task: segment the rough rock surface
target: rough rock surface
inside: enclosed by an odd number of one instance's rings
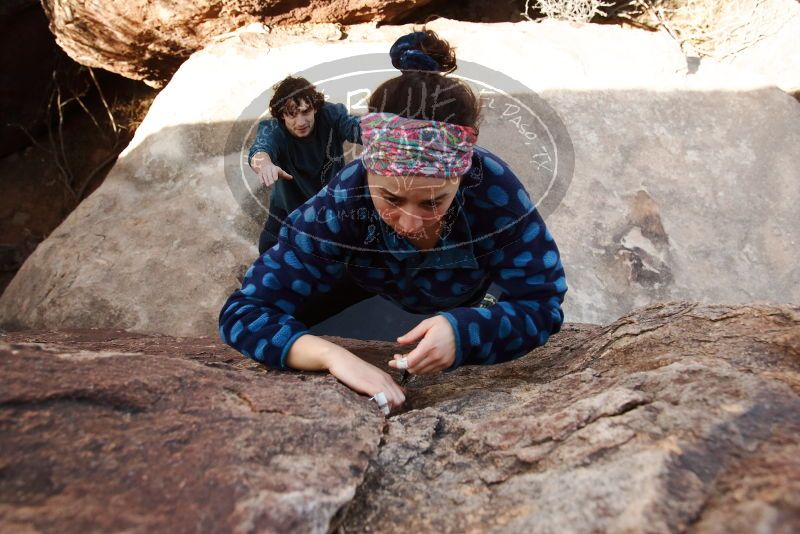
[[[120,331],[87,331],[26,333],[7,339],[0,349],[0,532],[102,532],[190,532],[325,532],[336,511],[350,502],[379,443],[384,417],[366,401],[330,377],[269,373],[214,340],[143,336]]]
[[[415,384],[414,410],[391,419],[382,447],[352,508],[358,511],[348,518],[353,532],[370,525],[378,531],[409,530],[499,531],[508,532],[790,532],[800,526],[800,445],[794,437],[800,428],[800,309],[705,307],[675,303],[654,306],[602,328],[572,327],[544,350],[511,364],[491,369],[468,369],[452,381],[438,380]]]
[[[383,425],[374,405],[327,376],[306,373],[266,372],[211,339],[146,336],[107,330],[12,333],[0,341],[0,530],[53,532],[116,531],[254,531],[429,532],[739,532],[790,533],[800,527],[800,307],[708,306],[673,301],[639,310],[607,326],[569,325],[544,347],[515,362],[491,367],[467,367],[446,375],[414,378],[408,385],[408,404]],[[377,364],[385,362],[393,352],[390,343],[338,340],[352,351]]]
[[[254,2],[250,0],[205,0],[190,2],[176,2],[168,0],[130,0],[122,2],[85,2],[81,0],[41,0],[51,22],[50,27],[61,47],[76,61],[87,66],[103,68],[127,77],[159,85],[167,81],[187,57],[207,44],[213,37],[230,32],[249,23],[263,23],[271,25],[289,25],[299,23],[327,23],[350,24],[368,22],[391,23],[412,9],[426,5],[432,0],[343,0],[334,2],[319,0],[301,2],[286,0],[271,0]]]
[[[296,2],[284,0],[259,1],[235,0],[177,3],[166,0],[138,0],[123,2],[85,2],[81,0],[41,0],[59,44],[73,59],[87,66],[98,67],[158,86],[166,83],[185,59],[217,37],[250,23],[266,24],[273,30],[275,43],[285,42],[284,29],[305,34],[327,34],[327,39],[338,40],[348,31],[341,26],[367,22],[389,24],[426,20],[429,16],[443,16],[460,20],[487,22],[518,22],[522,19],[523,2],[488,3],[477,0],[450,2],[442,0],[353,0]],[[712,28],[702,27],[722,45],[715,57],[734,64],[788,91],[800,91],[800,45],[795,37],[800,26],[800,7],[795,0],[753,0],[734,2],[718,13]],[[703,8],[713,9],[718,5],[696,7],[698,20],[703,21]]]
[[[505,73],[540,95],[562,120],[569,138],[560,162],[571,171],[554,183],[564,196],[544,214],[561,250],[570,288],[565,307],[568,322],[608,323],[642,305],[661,300],[686,299],[714,302],[800,302],[800,268],[795,250],[800,241],[800,219],[795,214],[800,198],[800,104],[778,89],[746,84],[735,71],[705,62],[691,75],[678,47],[665,35],[600,26],[576,27],[561,23],[485,25],[438,21],[431,26],[458,47],[459,58]],[[265,110],[269,87],[290,72],[297,73],[322,63],[372,53],[385,57],[391,42],[411,27],[353,28],[346,41],[300,43],[280,48],[269,48],[269,34],[249,28],[192,56],[158,96],[134,138],[101,187],[37,248],[0,299],[0,323],[16,328],[111,327],[182,335],[215,334],[219,308],[257,252],[255,246],[261,223],[243,211],[248,191],[234,190],[226,179],[236,177],[254,188],[257,180],[243,161],[259,117]],[[534,198],[541,199],[548,183],[533,173],[532,152],[518,126],[534,124],[537,117],[517,113],[505,116],[506,104],[498,96],[484,95],[486,121],[479,142],[505,159],[526,184]],[[364,112],[351,101],[353,113]]]

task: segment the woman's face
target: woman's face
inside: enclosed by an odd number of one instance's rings
[[[369,173],[367,178],[373,204],[383,220],[401,236],[408,238],[421,240],[438,236],[440,221],[451,205],[458,189],[461,178],[436,178],[421,176],[400,177],[396,176],[382,176]]]

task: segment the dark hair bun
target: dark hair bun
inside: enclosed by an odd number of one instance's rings
[[[424,30],[411,33],[401,37],[391,46],[390,55],[393,66],[402,71],[410,70],[448,73],[456,69],[456,61],[454,51],[446,41],[440,38],[431,30]]]

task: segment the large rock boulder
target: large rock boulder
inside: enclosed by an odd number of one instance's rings
[[[204,0],[192,2],[177,2],[166,0],[140,0],[89,2],[78,0],[41,0],[51,22],[50,27],[61,47],[77,62],[92,67],[100,67],[133,79],[142,80],[158,86],[166,82],[189,55],[205,46],[213,38],[250,23],[265,23],[271,25],[290,25],[300,23],[350,24],[368,22],[392,23],[412,10],[427,4],[432,0],[349,0],[337,2],[318,0],[299,2],[288,0],[272,0],[255,2],[247,0]]]
[[[0,339],[0,525],[3,532],[168,531],[296,532],[517,532],[790,533],[800,528],[800,307],[708,306],[676,301],[639,310],[607,326],[568,325],[545,346],[516,361],[492,367],[464,367],[452,373],[411,379],[405,408],[385,421],[375,405],[324,374],[266,371],[210,338],[178,338],[98,330],[14,333]],[[387,343],[336,340],[365,359],[383,366],[397,347]]]
[[[437,15],[462,20],[486,22],[518,22],[523,16],[521,2],[492,3],[472,0],[455,3],[442,0],[352,0],[332,2],[316,0],[299,3],[287,0],[252,1],[244,0],[206,0],[188,3],[177,3],[164,0],[150,0],[87,2],[80,0],[40,0],[50,20],[51,29],[61,47],[76,61],[87,66],[98,67],[160,87],[167,82],[184,60],[216,38],[249,23],[267,24],[271,30],[271,44],[277,45],[294,35],[323,34],[334,40],[340,39],[350,30],[341,26],[367,22],[390,24],[418,21]],[[800,26],[800,9],[795,0],[750,0],[709,6],[677,2],[675,13],[668,14],[666,26],[678,25],[678,37],[687,41],[701,40],[715,59],[732,63],[788,91],[800,91],[800,45],[795,37]],[[714,14],[703,12],[706,8],[715,8]]]
[[[599,26],[576,27],[560,23],[483,25],[438,21],[431,26],[458,47],[464,75],[470,77],[484,100],[485,118],[479,142],[507,160],[530,189],[560,246],[570,286],[565,307],[568,321],[609,322],[639,306],[663,299],[684,298],[709,302],[800,302],[800,267],[793,252],[800,239],[800,220],[795,214],[800,198],[800,105],[779,89],[749,85],[726,67],[705,62],[692,74],[676,45],[666,35]],[[103,183],[31,256],[0,299],[0,322],[10,328],[114,327],[179,335],[214,334],[220,305],[237,283],[237,277],[254,258],[266,199],[244,159],[258,119],[265,111],[271,85],[289,73],[307,73],[337,101],[348,103],[353,113],[362,113],[364,92],[393,75],[386,52],[395,38],[410,27],[353,27],[346,41],[300,43],[276,49],[265,44],[269,35],[249,28],[192,56],[156,99],[133,140]]]

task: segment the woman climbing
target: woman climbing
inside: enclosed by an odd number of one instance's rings
[[[376,293],[413,313],[434,314],[397,339],[400,344],[415,347],[404,355],[397,354],[387,365],[416,374],[427,374],[469,365],[499,363],[514,359],[545,343],[564,321],[561,306],[567,285],[556,244],[520,181],[499,157],[476,145],[481,104],[466,83],[442,74],[456,69],[453,50],[431,30],[402,36],[391,49],[392,62],[403,73],[379,86],[369,100],[370,113],[360,119],[364,149],[361,157],[344,167],[325,188],[290,215],[280,231],[280,241],[251,265],[241,285],[223,305],[219,318],[221,339],[245,355],[274,368],[327,371],[351,388],[398,408],[405,400],[404,391],[390,375],[334,343],[308,333],[309,327]],[[504,290],[499,301],[487,307],[480,306],[492,282]]]

